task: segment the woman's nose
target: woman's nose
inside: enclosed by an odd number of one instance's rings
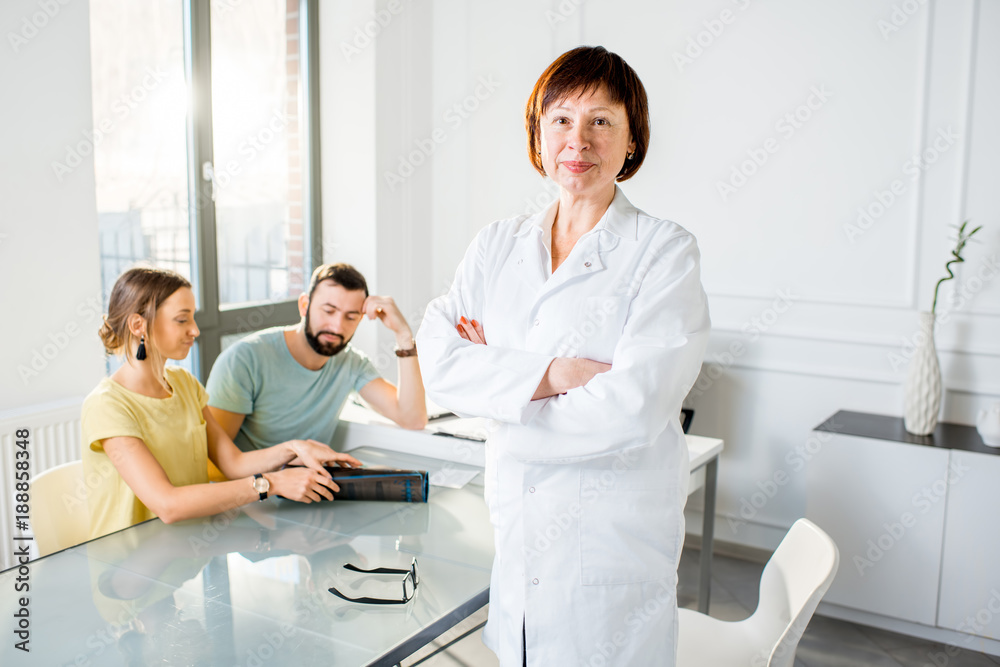
[[[585,125],[578,123],[571,129],[568,139],[571,147],[578,151],[582,151],[590,146],[590,141],[588,129]]]

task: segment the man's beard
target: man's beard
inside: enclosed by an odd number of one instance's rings
[[[316,334],[312,330],[308,310],[307,309],[305,324],[305,337],[311,348],[317,353],[324,356],[331,357],[336,355],[345,349],[351,339],[345,339],[338,334],[327,331],[322,331]],[[323,334],[327,334],[339,337],[341,343],[325,343],[318,338]]]

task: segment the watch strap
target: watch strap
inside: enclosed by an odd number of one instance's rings
[[[406,357],[417,356],[417,352],[416,343],[414,342],[412,347],[408,349],[395,348],[395,355],[401,358]]]
[[[258,473],[254,474],[252,483],[254,490],[257,490],[259,494],[259,500],[264,501],[268,496],[268,491],[264,490],[262,491],[258,489],[257,480],[264,480],[262,473]]]

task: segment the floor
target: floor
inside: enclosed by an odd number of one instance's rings
[[[943,645],[890,632],[818,616],[813,618],[805,632],[797,650],[795,667],[999,667],[1000,658],[963,650],[956,655],[945,654]],[[757,603],[759,580],[763,564],[717,555],[714,559],[711,606],[711,616],[725,620],[739,620],[750,615]],[[446,650],[426,659],[435,649],[486,620],[485,609],[476,613],[455,629],[402,663],[403,667],[412,667],[419,663],[423,667],[497,667],[497,658],[481,643],[481,630],[475,631]],[[697,600],[698,551],[685,548],[679,570],[678,602],[681,607],[694,608]]]

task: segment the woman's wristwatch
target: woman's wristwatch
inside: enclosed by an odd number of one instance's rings
[[[268,492],[270,488],[269,480],[259,473],[253,476],[252,483],[254,490],[258,492],[260,501],[264,501],[268,496]]]

